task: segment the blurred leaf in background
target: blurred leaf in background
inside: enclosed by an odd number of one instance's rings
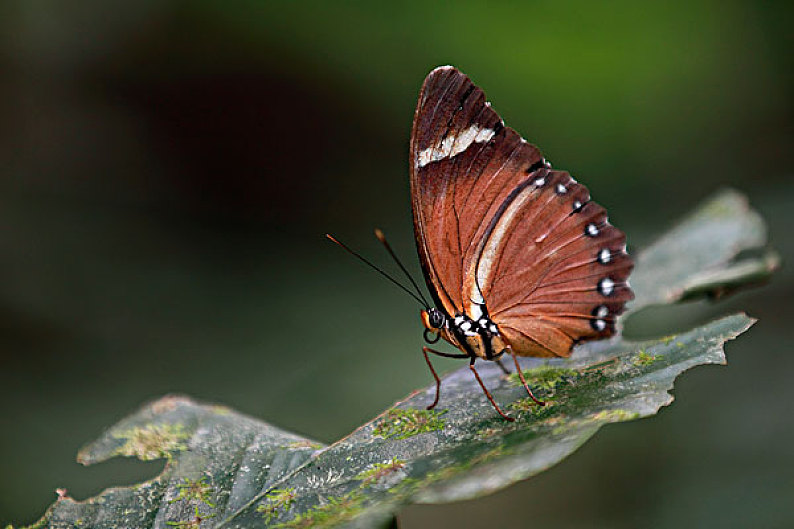
[[[370,228],[382,226],[406,260],[414,256],[407,181],[407,137],[421,79],[436,64],[453,63],[479,83],[507,122],[542,148],[550,161],[584,181],[635,246],[716,188],[728,184],[741,188],[770,221],[771,239],[787,262],[792,260],[792,64],[790,3],[741,2],[633,3],[548,2],[439,4],[206,2],[146,1],[120,3],[11,0],[0,5],[0,273],[0,361],[0,521],[32,521],[52,500],[54,488],[67,484],[75,498],[96,494],[96,483],[130,484],[154,472],[119,461],[88,470],[69,463],[79,445],[144,400],[167,392],[183,392],[232,407],[326,442],[336,439],[405,393],[428,382],[420,356],[421,328],[414,305],[321,239],[324,232],[337,232],[367,255],[380,256]],[[791,520],[792,485],[780,471],[791,467],[794,432],[786,404],[792,400],[789,309],[794,279],[786,267],[769,287],[739,296],[724,310],[699,301],[678,315],[658,308],[639,315],[626,331],[637,337],[661,335],[740,306],[762,321],[732,352],[728,370],[693,374],[677,386],[687,406],[604,434],[550,473],[487,499],[446,507],[414,507],[403,513],[403,526],[459,525],[520,527],[527,511],[538,525],[644,527],[784,525]],[[580,498],[580,510],[559,508],[568,497]]]

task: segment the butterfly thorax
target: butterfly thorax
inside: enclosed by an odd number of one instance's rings
[[[463,313],[459,313],[452,317],[447,316],[434,308],[427,311],[422,311],[422,320],[426,328],[425,339],[431,343],[437,341],[438,337],[432,340],[431,336],[439,336],[473,358],[479,357],[485,359],[494,360],[502,355],[506,351],[507,345],[499,332],[497,325],[484,312],[476,320]]]

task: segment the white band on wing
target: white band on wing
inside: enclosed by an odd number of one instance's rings
[[[451,134],[444,138],[440,143],[422,150],[418,156],[418,165],[420,168],[432,162],[439,161],[447,158],[451,158],[463,152],[473,143],[481,143],[489,141],[495,134],[494,130],[490,128],[481,128],[476,124],[470,126],[458,135]]]

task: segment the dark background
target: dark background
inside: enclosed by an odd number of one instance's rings
[[[720,186],[737,186],[768,219],[773,243],[790,262],[793,258],[791,3],[689,2],[678,4],[565,2],[480,3],[308,3],[135,1],[122,3],[15,1],[0,4],[0,512],[0,522],[31,523],[55,497],[56,486],[82,499],[110,485],[129,484],[153,476],[163,464],[116,461],[85,469],[73,461],[79,447],[146,400],[174,391],[221,403],[325,442],[339,438],[408,392],[431,382],[422,359],[418,308],[410,299],[322,239],[327,230],[389,267],[371,232],[379,225],[416,272],[408,192],[407,143],[416,96],[425,74],[439,64],[454,63],[481,85],[507,122],[543,149],[548,159],[584,182],[637,249]],[[746,309],[761,322],[727,349],[730,366],[700,368],[678,380],[675,406],[648,420],[606,428],[578,452],[547,473],[481,500],[444,506],[412,506],[401,513],[401,527],[790,527],[794,520],[794,443],[791,326],[794,275],[784,267],[772,283],[716,306],[705,303],[646,311],[628,323],[628,334],[647,337],[687,328],[729,311]]]

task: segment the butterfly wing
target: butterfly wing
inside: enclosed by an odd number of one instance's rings
[[[411,188],[415,233],[420,259],[428,286],[437,303],[452,315],[464,311],[469,303],[462,287],[467,272],[466,263],[471,260],[489,219],[493,216],[514,187],[526,177],[525,169],[544,165],[538,148],[525,142],[512,129],[505,127],[502,121],[486,101],[483,91],[472,83],[470,79],[455,68],[447,66],[435,69],[428,75],[421,89],[411,136]]]
[[[488,313],[516,354],[536,356],[566,356],[576,342],[614,334],[614,319],[633,296],[626,282],[633,263],[625,253],[625,235],[607,223],[605,209],[590,201],[587,189],[563,172],[550,170],[538,149],[507,127],[486,101],[484,93],[456,68],[440,67],[429,74],[420,92],[411,139],[411,183],[416,241],[428,286],[437,303],[452,315],[464,312],[475,319]]]
[[[484,244],[484,251],[476,267],[478,279],[491,317],[506,340],[517,354],[529,356],[567,356],[575,343],[609,336],[615,333],[615,319],[623,310],[626,302],[634,297],[627,280],[634,263],[625,251],[625,234],[608,223],[605,209],[589,199],[588,190],[565,172],[542,169],[532,175],[532,179],[509,200]]]

